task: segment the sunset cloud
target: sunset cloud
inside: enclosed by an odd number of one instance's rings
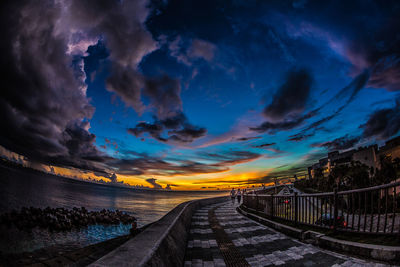
[[[297,1],[287,4],[276,1],[261,1],[254,5],[246,1],[190,1],[180,4],[176,1],[127,1],[49,0],[44,2],[7,1],[0,12],[1,49],[0,66],[1,70],[0,113],[2,120],[0,143],[4,155],[12,155],[11,160],[55,173],[118,182],[127,181],[131,183],[180,189],[208,187],[207,180],[214,186],[250,183],[267,182],[276,177],[289,177],[295,173],[302,174],[308,165],[328,151],[351,149],[359,144],[368,145],[398,136],[400,129],[399,101],[400,75],[399,2],[326,1],[323,5],[310,1]]]

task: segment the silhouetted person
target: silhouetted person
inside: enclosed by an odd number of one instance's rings
[[[241,200],[242,191],[241,193],[240,189],[240,187],[237,192],[237,196],[238,204],[240,204]]]
[[[234,204],[236,195],[235,189],[233,187],[230,193],[231,199],[233,204]]]

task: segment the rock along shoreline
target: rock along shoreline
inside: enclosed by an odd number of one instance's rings
[[[51,231],[68,231],[96,224],[109,225],[117,224],[121,223],[126,224],[132,224],[132,231],[136,230],[137,226],[136,219],[135,217],[124,212],[117,210],[113,211],[104,209],[100,211],[89,211],[83,207],[79,208],[75,207],[71,209],[61,208],[52,208],[48,207],[44,209],[31,207],[24,207],[19,211],[14,210],[0,215],[0,225],[10,227],[14,226],[20,230],[26,231],[30,231],[34,228],[37,227]]]

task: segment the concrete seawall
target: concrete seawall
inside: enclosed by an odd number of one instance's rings
[[[193,213],[198,207],[221,202],[228,200],[228,197],[211,198],[184,202],[176,207],[159,220],[148,227],[142,232],[122,245],[101,258],[89,266],[91,266],[182,266],[184,258],[188,234]]]

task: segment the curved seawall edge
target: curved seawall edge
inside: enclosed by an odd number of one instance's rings
[[[159,220],[154,223],[136,236],[93,263],[89,266],[182,266],[184,258],[188,234],[193,213],[198,207],[221,202],[228,200],[228,197],[216,197],[204,199],[188,201],[180,204],[169,212]]]

